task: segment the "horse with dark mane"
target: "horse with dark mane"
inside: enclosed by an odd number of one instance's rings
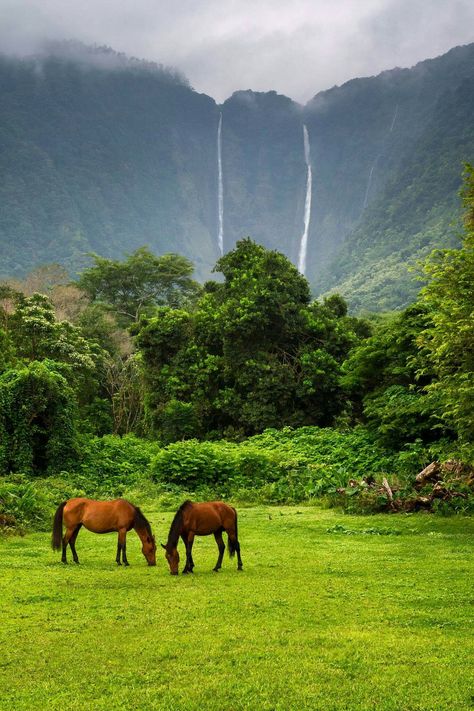
[[[72,552],[74,563],[80,563],[75,548],[76,537],[83,525],[87,530],[97,533],[103,533],[118,532],[118,540],[116,560],[117,564],[121,566],[121,556],[124,565],[129,566],[126,554],[126,535],[133,527],[142,542],[142,552],[150,566],[156,565],[156,545],[150,524],[138,507],[123,499],[119,499],[111,501],[97,501],[85,498],[74,498],[60,504],[55,514],[53,526],[52,543],[53,550],[58,550],[62,547],[62,562],[67,563],[66,550],[69,543]],[[66,530],[64,537],[62,534],[63,520]]]
[[[179,553],[177,547],[180,536],[186,548],[186,563],[182,574],[192,573],[194,566],[192,555],[192,548],[195,536],[214,535],[219,551],[218,559],[213,570],[217,572],[221,567],[225,546],[222,536],[224,530],[228,536],[229,553],[232,558],[236,552],[238,563],[238,570],[242,570],[242,563],[238,538],[237,513],[234,508],[222,502],[214,502],[194,503],[190,501],[185,501],[176,512],[170,528],[167,544],[162,546],[165,550],[165,555],[170,567],[171,575],[177,575],[179,568]]]

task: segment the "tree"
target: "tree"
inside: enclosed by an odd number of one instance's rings
[[[49,473],[56,473],[72,464],[79,455],[76,433],[77,416],[75,395],[63,374],[66,366],[46,360],[42,362],[33,362],[24,367],[9,370],[0,377],[0,472]]]
[[[70,282],[70,278],[66,269],[58,263],[50,263],[38,267],[29,272],[23,280],[17,283],[17,288],[26,296],[30,296],[36,293],[44,294],[50,296],[54,289],[59,286],[65,286]]]
[[[28,362],[39,360],[50,359],[69,364],[73,372],[90,374],[95,368],[95,357],[96,353],[91,345],[82,335],[81,330],[67,321],[56,321],[53,305],[47,297],[41,294],[34,294],[29,297],[17,295],[15,312],[10,316],[8,323],[8,331],[17,356],[21,361]]]
[[[329,425],[342,407],[342,391],[339,384],[340,366],[349,349],[358,338],[355,327],[357,320],[347,317],[344,302],[334,299],[327,304],[311,303],[308,282],[283,254],[265,249],[246,238],[216,264],[216,270],[224,274],[224,283],[208,282],[194,312],[164,308],[158,310],[155,317],[142,319],[136,329],[136,343],[142,355],[146,382],[146,413],[151,428],[167,438],[251,435],[267,427],[310,424]]]
[[[419,439],[430,441],[439,437],[443,429],[435,411],[433,399],[426,393],[424,386],[431,382],[434,375],[424,351],[420,350],[418,342],[421,333],[431,322],[431,311],[423,304],[417,302],[399,314],[395,314],[379,323],[374,333],[356,346],[342,366],[342,382],[352,406],[354,420],[367,422],[385,444],[397,448]]]
[[[145,247],[141,247],[123,261],[107,259],[95,254],[91,255],[95,265],[84,270],[78,281],[78,286],[88,294],[92,301],[102,303],[116,314],[120,324],[127,326],[138,320],[139,316],[151,312],[155,306],[168,305],[173,307],[186,306],[193,302],[199,292],[199,286],[191,277],[194,269],[192,263],[186,258],[176,254],[165,254],[161,256],[155,256]]]
[[[464,223],[465,230],[461,249],[435,250],[423,266],[428,284],[422,289],[421,299],[430,311],[432,320],[419,336],[419,344],[427,353],[437,378],[427,386],[428,392],[435,396],[439,405],[439,416],[456,431],[460,442],[467,445],[474,440],[474,233],[474,168],[466,164],[464,189],[462,195],[465,210]]]

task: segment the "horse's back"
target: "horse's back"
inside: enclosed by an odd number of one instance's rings
[[[193,503],[186,509],[187,526],[198,535],[207,535],[215,532],[222,528],[227,529],[233,525],[235,520],[235,510],[223,501],[214,501],[212,502]]]
[[[82,524],[89,530],[99,533],[114,531],[123,528],[131,529],[135,514],[135,507],[127,501],[123,499],[118,499],[110,501],[99,501],[80,497],[68,500],[64,509],[64,519],[66,526]]]

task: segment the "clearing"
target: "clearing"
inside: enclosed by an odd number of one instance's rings
[[[244,571],[238,574],[235,561],[226,555],[221,573],[211,572],[218,554],[213,537],[195,540],[195,575],[171,577],[160,548],[157,568],[148,568],[140,552],[140,543],[133,531],[128,538],[129,569],[115,566],[116,534],[97,536],[81,529],[77,544],[81,566],[59,564],[60,554],[51,551],[49,534],[40,533],[0,539],[0,706],[3,710],[98,711],[167,709],[216,711],[290,709],[462,710],[474,708],[473,562],[474,520],[460,517],[445,518],[423,515],[345,516],[334,511],[305,507],[239,508],[239,525]],[[144,506],[159,541],[165,541],[172,514]]]

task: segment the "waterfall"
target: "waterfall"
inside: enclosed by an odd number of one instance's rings
[[[363,210],[365,210],[368,204],[368,200],[371,186],[373,173],[376,167],[378,161],[383,153],[379,153],[376,157],[372,164],[370,168],[366,190],[365,195],[363,206]],[[395,108],[394,114],[391,123],[390,128],[388,134],[392,133],[394,127],[398,116],[399,105],[397,104]]]
[[[303,125],[304,153],[305,161],[307,168],[306,190],[304,214],[304,229],[301,238],[298,262],[298,268],[301,273],[305,275],[306,267],[306,261],[308,237],[311,213],[312,181],[312,172],[310,160],[310,144],[308,132],[306,125]]]
[[[223,234],[224,197],[223,186],[222,155],[222,114],[220,112],[217,135],[217,149],[218,171],[218,246],[221,257],[224,253]]]
[[[380,154],[378,154],[375,159],[371,166],[368,179],[365,196],[363,206],[363,210],[367,207],[371,184],[372,180],[372,176],[377,163],[380,156]]]
[[[390,129],[389,133],[391,133],[393,130],[398,114],[398,103],[395,108],[395,110]]]

